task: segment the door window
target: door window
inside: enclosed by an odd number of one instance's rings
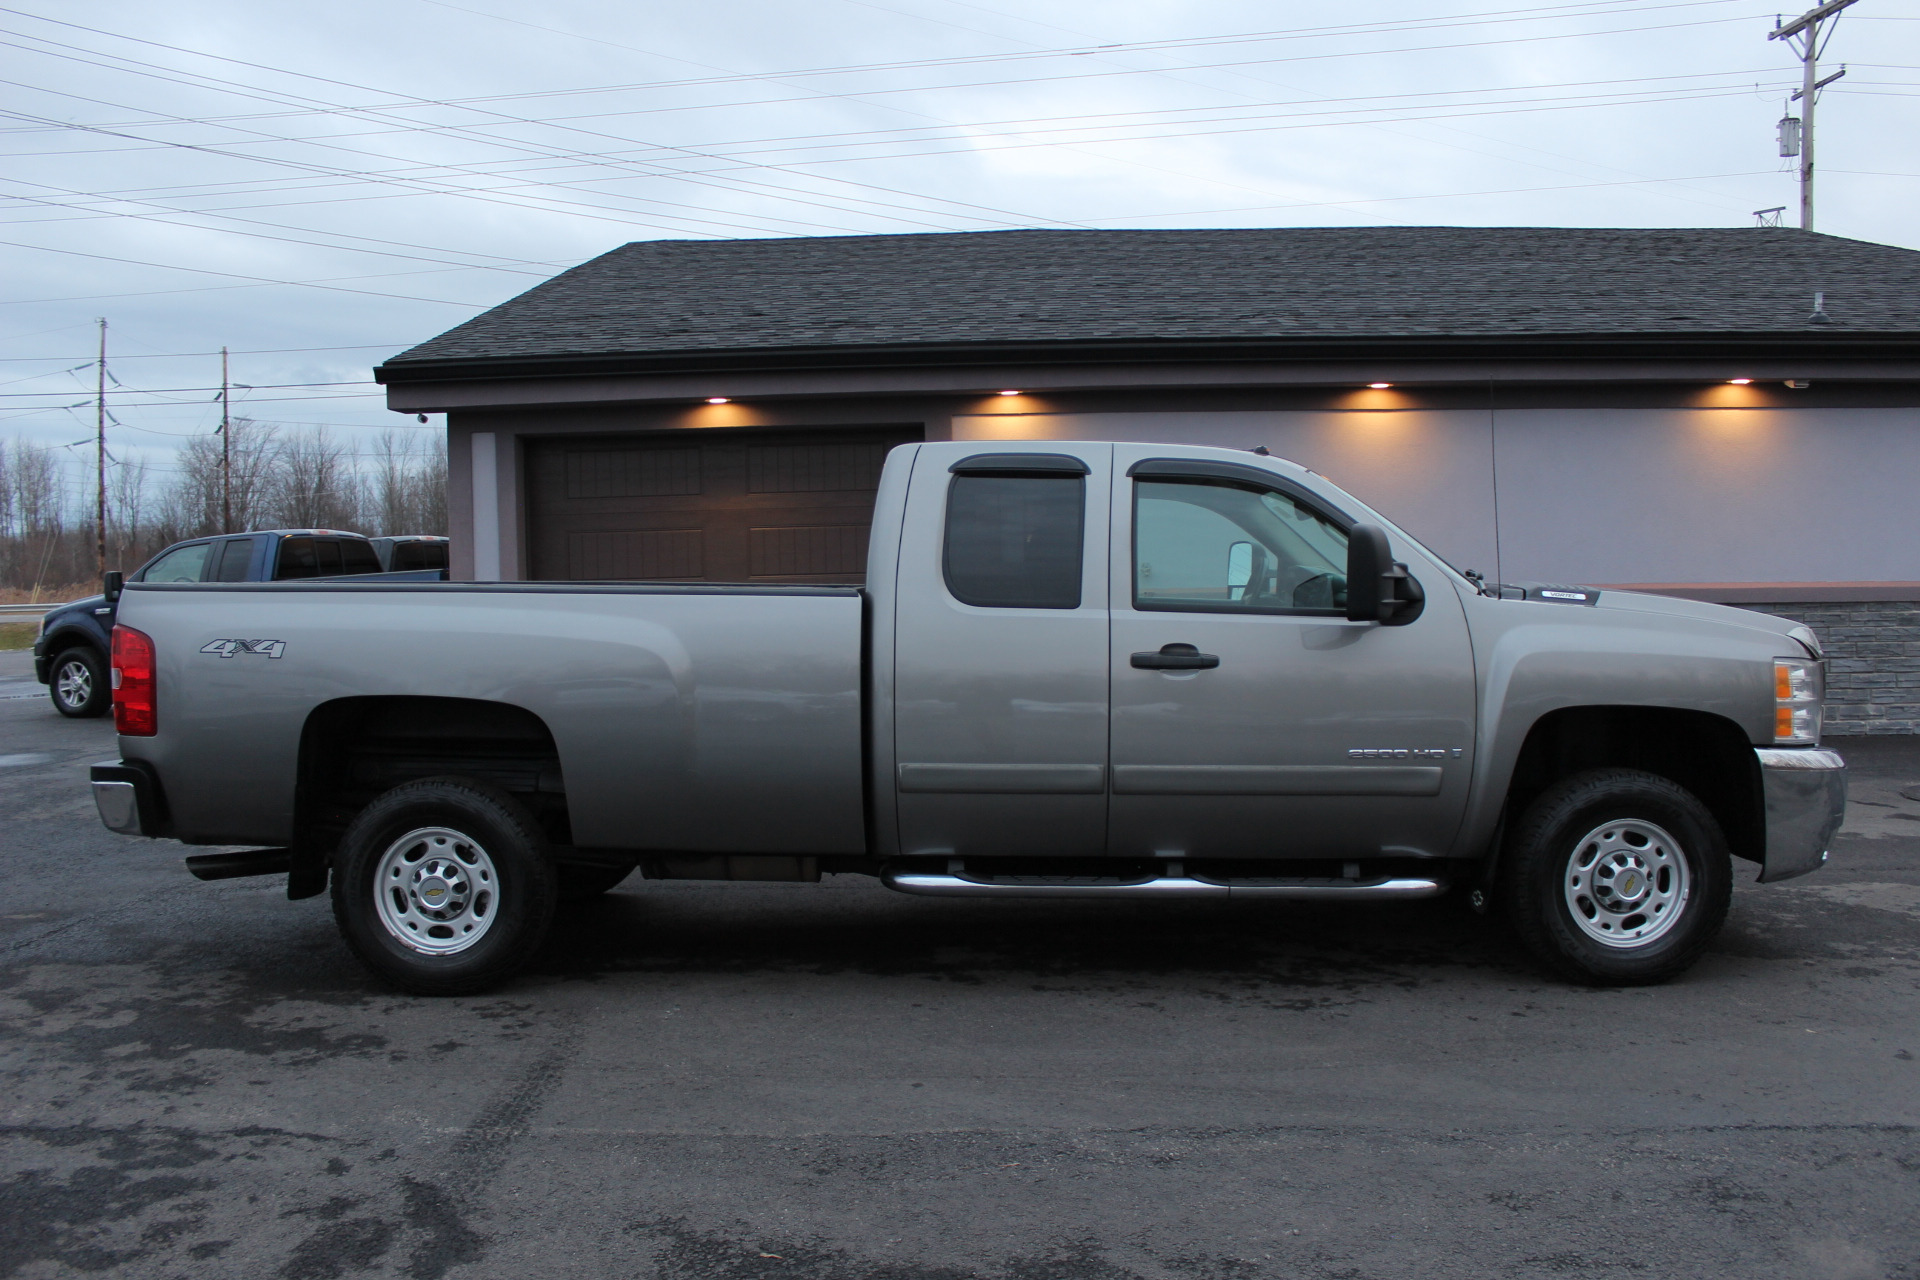
[[[152,583],[198,582],[202,580],[213,543],[197,543],[173,549],[163,555],[142,574],[142,581]]]
[[[1136,481],[1134,511],[1134,608],[1144,610],[1212,611],[1277,613],[1343,613],[1345,606],[1346,533],[1338,524],[1286,494],[1217,480],[1143,479]]]
[[[945,578],[949,592],[963,603],[982,607],[1076,609],[1080,605],[1085,514],[1085,483],[1081,474],[1056,475],[961,474],[953,476],[948,496],[945,536]]]

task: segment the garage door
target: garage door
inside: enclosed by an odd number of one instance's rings
[[[891,447],[924,438],[918,425],[770,433],[705,430],[529,442],[527,455],[530,576],[540,580],[629,580],[857,584],[863,581],[873,502],[884,457]]]

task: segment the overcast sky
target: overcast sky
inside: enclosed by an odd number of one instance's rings
[[[237,409],[267,421],[331,424],[356,437],[414,421],[385,412],[370,367],[571,265],[628,240],[1061,227],[1409,225],[1752,226],[1754,209],[1797,202],[1790,162],[1776,156],[1775,123],[1800,76],[1793,54],[1767,37],[1777,10],[1754,0],[1636,0],[1521,7],[1513,0],[1348,0],[1342,5],[1114,0],[812,0],[804,5],[725,0],[669,5],[567,0],[334,0],[325,4],[0,0],[0,132],[5,133],[0,282],[0,433],[63,444],[91,434],[93,369],[97,317],[107,317],[115,441],[161,467],[178,439],[217,425],[218,348],[232,347]],[[1860,0],[1836,25],[1825,62],[1850,69],[1819,104],[1822,232],[1920,248],[1920,4]]]

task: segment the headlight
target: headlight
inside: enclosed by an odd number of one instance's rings
[[[1774,679],[1776,703],[1774,741],[1779,744],[1798,745],[1816,745],[1821,735],[1824,692],[1824,673],[1822,664],[1814,661],[1777,659],[1774,664]]]

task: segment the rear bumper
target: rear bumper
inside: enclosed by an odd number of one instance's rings
[[[1847,769],[1837,751],[1819,748],[1755,748],[1762,774],[1766,829],[1765,856],[1760,881],[1773,882],[1809,873],[1825,863],[1832,838],[1844,819],[1847,788]]]
[[[157,776],[151,767],[141,762],[109,761],[94,764],[90,769],[91,785],[97,809],[104,825],[121,834],[155,837],[166,834],[164,796]]]

